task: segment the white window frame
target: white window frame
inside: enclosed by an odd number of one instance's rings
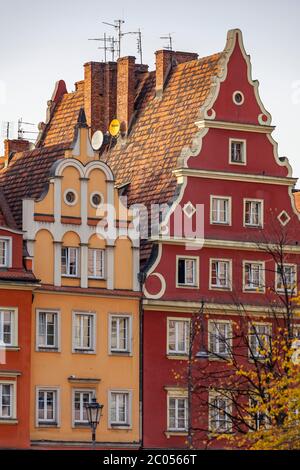
[[[243,226],[247,228],[249,227],[256,228],[261,228],[261,230],[264,226],[264,200],[262,199],[248,198],[244,198],[243,201]],[[260,203],[261,205],[260,221],[261,223],[260,224],[256,224],[246,223],[246,204],[247,202]]]
[[[230,138],[229,141],[229,163],[230,165],[234,165],[245,166],[247,163],[247,143],[246,139],[232,138]],[[243,144],[243,161],[241,162],[236,162],[231,160],[231,156],[232,144],[235,143],[239,143]]]
[[[62,246],[61,249],[61,267],[62,277],[75,278],[81,277],[80,276],[80,261],[79,263],[80,255],[80,249],[79,247],[67,246]],[[76,250],[76,274],[69,274],[70,270],[70,261],[69,250],[72,249]],[[66,271],[68,272],[64,273],[62,271],[62,251],[63,249],[67,249],[68,251],[68,261],[66,265]]]
[[[192,256],[178,255],[176,257],[176,287],[179,288],[190,288],[192,289],[199,288],[199,257]],[[179,260],[193,260],[194,262],[194,268],[193,272],[194,276],[194,282],[192,283],[179,283],[179,278],[178,274],[179,266]]]
[[[295,279],[295,288],[294,290],[290,289],[288,289],[288,292],[293,292],[294,295],[296,295],[298,290],[297,287],[297,265],[292,263],[283,263],[282,265],[283,267],[288,266],[294,267]],[[275,288],[276,292],[281,293],[285,292],[284,291],[284,287],[282,287],[278,288],[278,278],[280,277],[278,274],[278,264],[276,264],[275,277]]]
[[[102,248],[88,247],[88,273],[89,271],[89,251],[92,250],[94,251],[93,262],[93,270],[94,274],[92,275],[88,275],[88,278],[91,279],[101,279],[101,280],[105,279],[105,271],[106,259],[105,261],[106,255],[106,250]],[[104,273],[100,276],[98,276],[95,274],[96,268],[96,251],[100,251],[101,252],[102,260],[102,273]]]
[[[73,388],[72,391],[72,427],[74,428],[78,428],[85,427],[85,426],[89,427],[88,419],[87,421],[81,420],[76,420],[75,417],[75,394],[78,393],[87,393],[91,394],[91,398],[95,397],[96,395],[96,390],[93,388]]]
[[[232,259],[210,258],[209,265],[209,289],[212,290],[218,290],[231,291],[232,289]],[[214,262],[224,262],[228,263],[229,267],[228,268],[228,275],[229,277],[227,286],[217,286],[219,285],[212,284],[212,266]]]
[[[216,392],[217,391],[213,391],[209,392],[209,411],[208,409],[209,430],[214,433],[228,433],[232,432],[232,421],[229,416],[225,416],[225,420],[228,424],[226,426],[226,430],[224,430],[215,428],[212,422],[213,418],[214,418],[213,413],[215,411],[219,411],[210,404],[217,398],[228,401],[227,402],[225,413],[227,409],[228,410],[228,414],[232,416],[232,401],[230,397],[226,397],[224,394]]]
[[[167,355],[174,356],[187,356],[189,352],[189,341],[190,323],[190,319],[189,319],[185,317],[167,317],[167,340],[166,344],[167,348]],[[186,335],[187,333],[185,344],[185,351],[180,351],[177,346],[175,351],[171,350],[170,349],[170,343],[169,339],[170,333],[170,322],[172,321],[179,322],[183,322],[187,324],[188,324],[187,330]],[[175,332],[176,339],[178,340],[177,334]],[[178,341],[175,342],[178,343]]]
[[[109,353],[114,355],[121,354],[131,354],[132,352],[132,343],[133,339],[132,334],[132,315],[130,314],[114,313],[110,313],[109,316],[109,342],[108,340],[109,348]],[[114,318],[121,319],[126,319],[127,321],[127,345],[126,349],[114,348],[112,348],[112,322]]]
[[[228,320],[214,319],[210,319],[208,322],[208,349],[211,354],[211,355],[210,359],[217,360],[222,360],[222,358],[228,358],[231,356],[232,346],[232,321]],[[229,338],[227,339],[228,347],[230,348],[228,352],[228,350],[223,353],[219,351],[220,349],[220,345],[221,341],[216,342],[217,347],[215,351],[212,348],[211,339],[211,335],[217,336],[214,332],[217,324],[227,324],[229,327]]]
[[[251,334],[252,332],[252,326],[256,327],[257,326],[266,326],[269,330],[268,336],[272,336],[272,323],[268,322],[256,321],[251,321],[253,322],[249,322],[248,329],[248,340],[249,344],[248,353],[249,358],[253,360],[253,356],[256,360],[264,359],[265,357],[259,354],[257,354],[252,350],[251,345],[251,336],[255,336]],[[257,335],[255,335],[256,337],[256,342],[257,340]]]
[[[188,431],[188,391],[185,389],[175,389],[173,390],[168,390],[167,395],[167,431],[177,433],[175,432],[182,433],[187,433]],[[184,400],[185,402],[185,414],[184,418],[185,422],[185,426],[184,427],[172,426],[170,424],[170,400],[172,399],[176,400],[176,403],[178,403],[177,400]],[[175,404],[175,422],[178,421],[178,405],[176,406]],[[176,416],[177,413],[177,418]]]
[[[230,196],[214,195],[210,195],[210,224],[213,225],[219,225],[224,226],[222,225],[231,226],[232,224],[232,197]],[[214,221],[213,218],[213,201],[215,200],[226,200],[228,204],[227,205],[228,210],[227,211],[227,220],[226,222],[218,221]]]
[[[4,421],[16,420],[17,418],[17,384],[16,380],[0,380],[0,425],[2,421],[6,422]],[[11,416],[7,417],[2,417],[2,385],[8,385],[12,387],[11,408]]]
[[[37,309],[36,310],[36,351],[45,351],[49,352],[54,351],[52,352],[57,352],[61,350],[61,314],[60,310],[52,309],[47,309],[39,308]],[[55,314],[56,316],[56,325],[55,340],[55,344],[54,346],[44,345],[40,345],[39,342],[39,322],[40,314],[43,313],[48,314],[46,313]]]
[[[54,386],[37,386],[36,389],[36,427],[59,427],[60,425],[60,389],[58,386],[52,387]],[[40,420],[39,417],[39,392],[54,392],[56,397],[55,400],[55,405],[54,409],[55,413],[55,419],[53,420]]]
[[[243,292],[251,293],[265,293],[265,262],[263,261],[249,260],[243,260]],[[249,264],[256,264],[261,266],[261,281],[262,285],[257,287],[247,287],[246,284],[246,265]]]
[[[131,429],[132,427],[132,390],[124,389],[113,389],[108,391],[108,428],[111,429]],[[126,394],[127,396],[127,423],[119,422],[112,422],[111,417],[111,416],[112,394]]]
[[[12,322],[12,326],[11,343],[7,344],[4,344],[3,340],[4,339],[0,337],[0,343],[5,346],[5,348],[9,349],[10,348],[18,348],[18,308],[14,307],[0,307],[0,322],[2,322],[1,317],[2,317],[2,313],[6,312],[10,312],[13,314],[12,317],[13,318]]]
[[[63,200],[64,198],[64,203],[69,206],[75,206],[77,204],[78,200],[78,195],[76,190],[72,188],[69,188],[64,191]],[[68,192],[72,192],[73,193],[75,197],[74,202],[71,203],[67,201],[66,197]]]
[[[96,313],[94,312],[78,311],[77,310],[72,312],[72,353],[83,354],[95,354],[96,352],[96,330],[97,326],[96,319]],[[77,315],[83,315],[90,316],[92,319],[92,325],[91,330],[92,328],[91,337],[91,347],[77,347],[75,343],[75,337],[76,339],[75,330],[75,320]]]
[[[0,263],[0,268],[8,268],[12,267],[12,237],[2,236],[0,236],[0,241],[2,241],[5,243],[6,247],[5,256],[5,260],[4,264]]]

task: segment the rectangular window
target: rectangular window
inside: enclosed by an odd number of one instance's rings
[[[181,286],[196,286],[197,284],[197,271],[196,273],[197,260],[194,258],[178,258],[177,261],[177,284]]]
[[[227,289],[230,288],[231,282],[230,267],[231,265],[229,260],[211,260],[211,264],[210,283],[212,288],[223,288]]]
[[[92,399],[95,395],[95,392],[92,390],[74,390],[73,395],[73,399],[74,421],[74,425],[78,425],[83,424],[85,425],[88,424],[88,421],[86,409],[86,404],[90,403]]]
[[[267,324],[258,323],[254,323],[250,325],[249,339],[250,357],[259,358],[265,358],[270,348],[271,336],[271,325]]]
[[[219,394],[213,394],[209,400],[209,427],[212,432],[223,433],[230,432],[232,427],[231,412],[232,414],[232,404],[230,398]]]
[[[3,419],[10,419],[14,418],[14,388],[13,384],[3,382],[1,383],[0,384],[0,418]]]
[[[277,291],[282,292],[286,290],[291,293],[292,292],[295,294],[297,290],[297,269],[296,265],[288,264],[280,264],[282,265],[277,265],[276,280],[276,287]]]
[[[121,316],[115,315],[110,317],[110,348],[111,352],[130,352],[130,317],[126,316]]]
[[[188,428],[188,397],[177,397],[172,395],[168,397],[168,430],[173,431],[185,432]]]
[[[168,319],[168,354],[184,354],[182,355],[188,354],[189,340],[189,332],[190,322],[187,320],[182,320]]]
[[[246,226],[260,227],[262,226],[263,216],[262,212],[263,208],[263,204],[262,201],[250,200],[245,200],[244,203],[244,222]]]
[[[58,349],[58,312],[48,311],[37,311],[38,318],[37,325],[37,336],[38,334],[37,343],[37,348],[47,348]]]
[[[210,352],[217,356],[227,357],[231,354],[232,332],[232,327],[230,322],[220,321],[209,321],[209,336]]]
[[[73,351],[81,351],[94,352],[95,347],[94,346],[95,319],[95,315],[88,313],[73,313]]]
[[[88,251],[88,277],[90,278],[94,278],[103,279],[104,277],[104,258],[105,250],[101,249],[95,249],[89,248]]]
[[[7,346],[16,346],[15,335],[16,337],[16,331],[15,333],[16,326],[15,315],[15,311],[11,310],[0,310],[0,343],[1,343]]]
[[[244,262],[244,290],[253,291],[263,291],[265,286],[264,285],[264,263],[258,262]]]
[[[224,198],[212,196],[211,199],[211,223],[214,224],[230,224],[230,198]]]
[[[130,426],[130,413],[129,409],[130,405],[130,396],[129,392],[110,392],[110,426]]]
[[[38,403],[37,403],[38,425],[58,425],[58,391],[51,389],[38,389],[37,396]]]
[[[0,267],[8,267],[9,265],[9,240],[5,239],[0,239]]]
[[[70,247],[62,247],[61,254],[61,272],[63,276],[74,277],[78,276],[78,264],[79,250],[78,248]]]
[[[260,429],[268,427],[269,422],[266,414],[259,411],[259,402],[254,398],[250,398],[250,404],[249,408],[251,423],[255,431],[261,430]]]
[[[230,140],[230,163],[241,164],[245,164],[246,160],[245,143],[244,141]]]

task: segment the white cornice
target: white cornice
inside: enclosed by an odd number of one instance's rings
[[[245,304],[240,309],[238,305],[232,304],[225,304],[209,303],[209,302],[205,304],[204,309],[206,313],[218,314],[222,313],[241,316],[241,315],[250,313],[260,315],[273,315],[275,310],[279,314],[285,312],[285,309],[280,307],[272,307],[272,310],[268,310],[269,306]],[[191,313],[199,311],[201,307],[201,302],[186,301],[174,300],[176,301],[168,300],[163,300],[143,299],[143,309],[149,311],[161,311],[172,312]],[[299,309],[295,309],[295,313],[299,312]]]
[[[293,186],[297,183],[297,178],[287,177],[277,177],[262,175],[247,174],[228,172],[222,172],[218,171],[197,169],[183,168],[179,168],[172,171],[177,178],[191,176],[189,177],[206,178],[220,180],[238,181],[245,182],[252,182],[266,184],[273,184],[280,185]]]
[[[195,124],[199,129],[208,128],[223,129],[228,130],[241,131],[270,134],[275,130],[275,126],[249,124],[233,122],[220,121],[208,120],[200,120],[195,122]]]
[[[197,238],[169,237],[161,236],[150,237],[150,241],[160,243],[167,244],[182,245],[195,246],[195,249],[204,247],[205,248],[215,248],[232,249],[263,252],[272,249],[276,249],[276,245],[269,244],[265,243],[253,242],[249,242],[233,240],[203,239]],[[284,252],[289,253],[300,253],[300,245],[286,245],[283,249]]]

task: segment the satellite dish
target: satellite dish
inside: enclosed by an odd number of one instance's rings
[[[113,119],[110,124],[109,128],[109,132],[112,136],[116,136],[120,131],[120,121],[116,119]]]
[[[104,137],[103,133],[99,130],[98,130],[93,134],[92,139],[92,148],[96,151],[100,149],[103,143]]]

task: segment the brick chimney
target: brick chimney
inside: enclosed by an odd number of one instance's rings
[[[96,62],[89,62],[84,65],[84,105],[88,126],[91,127],[91,133],[93,134],[96,130],[100,130],[105,133],[108,129],[110,121],[115,118],[116,112],[116,98],[117,76],[117,64],[113,62],[104,63]],[[76,88],[81,88],[81,84],[78,82]]]
[[[196,53],[185,52],[165,50],[156,51],[156,96],[161,97],[167,80],[170,72],[172,68],[181,63],[190,61],[198,59],[198,54]]]
[[[117,66],[117,118],[121,124],[121,132],[126,133],[128,132],[133,115],[134,110],[135,88],[135,69],[135,57],[131,56],[129,56],[118,59]]]
[[[84,107],[88,126],[91,127],[92,136],[97,129],[103,130],[104,126],[103,118],[104,110],[104,63],[96,62],[89,62],[84,65]]]
[[[31,144],[28,140],[22,139],[5,139],[4,142],[4,156],[0,158],[0,168],[6,167],[9,163],[9,158],[12,153],[17,152],[21,152],[30,150]]]

